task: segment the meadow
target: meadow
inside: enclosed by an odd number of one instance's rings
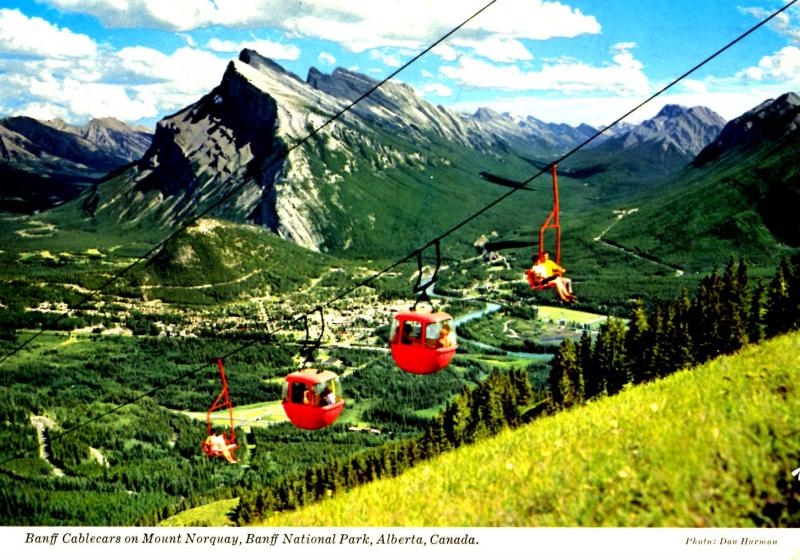
[[[267,517],[262,524],[276,526],[457,526],[792,527],[800,523],[800,494],[789,473],[800,463],[800,447],[792,421],[800,412],[800,379],[796,365],[800,334],[790,334],[745,349],[736,355],[722,357],[699,367],[565,411],[429,460],[393,479],[377,481],[324,502]]]

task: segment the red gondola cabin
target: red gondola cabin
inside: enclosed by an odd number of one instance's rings
[[[330,371],[322,371],[315,369],[305,369],[287,375],[283,394],[282,405],[289,419],[296,427],[309,430],[320,429],[332,424],[340,415],[344,407],[345,401],[340,395],[341,389],[337,374]]]
[[[450,362],[457,349],[455,328],[453,320],[449,314],[441,312],[428,313],[412,311],[398,313],[395,317],[392,326],[391,333],[390,346],[393,358],[399,367],[408,372],[416,374],[428,374],[437,372],[446,367]]]

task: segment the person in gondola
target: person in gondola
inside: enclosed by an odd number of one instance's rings
[[[206,444],[211,451],[216,455],[221,455],[226,459],[228,463],[233,464],[238,462],[232,455],[231,450],[237,447],[235,443],[228,444],[224,436],[215,431],[207,437]]]
[[[411,345],[419,341],[415,338],[413,338],[413,326],[407,322],[403,324],[401,336],[401,344]]]
[[[528,278],[531,286],[535,288],[537,284],[544,287],[554,287],[561,301],[570,302],[574,301],[575,297],[572,292],[572,284],[571,279],[563,276],[565,269],[550,259],[548,252],[543,252],[541,256],[537,258],[532,267],[528,272]]]
[[[327,406],[335,404],[336,400],[335,395],[330,387],[326,387],[323,391],[320,396],[320,406]]]
[[[455,346],[455,336],[450,327],[449,324],[446,323],[442,325],[439,336],[437,342],[437,346],[440,348],[447,348]]]

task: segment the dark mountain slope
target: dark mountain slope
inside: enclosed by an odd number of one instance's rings
[[[800,246],[800,225],[793,211],[800,206],[800,138],[796,132],[799,120],[798,97],[794,94],[786,94],[778,99],[768,101],[728,124],[717,140],[700,153],[691,166],[669,183],[661,183],[662,195],[638,201],[639,211],[623,220],[609,232],[607,239],[654,254],[678,263],[689,263],[697,267],[721,264],[732,253],[747,255],[755,262],[767,263]]]
[[[16,211],[31,211],[45,209],[76,197],[88,186],[96,182],[111,171],[127,164],[141,156],[149,143],[151,135],[134,129],[114,119],[94,119],[81,128],[58,121],[46,123],[27,117],[10,117],[0,120],[0,209]]]

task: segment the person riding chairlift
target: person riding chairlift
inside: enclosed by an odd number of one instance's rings
[[[231,450],[237,447],[236,443],[228,444],[224,436],[215,431],[207,437],[206,442],[207,446],[214,454],[221,455],[231,464],[237,463],[238,461],[232,457]]]
[[[555,288],[560,299],[568,303],[574,301],[575,297],[572,292],[572,280],[563,276],[565,269],[561,267],[549,258],[549,252],[543,252],[541,256],[537,258],[532,267],[528,272],[528,278],[532,287],[536,288],[537,284],[543,287],[555,287]]]

